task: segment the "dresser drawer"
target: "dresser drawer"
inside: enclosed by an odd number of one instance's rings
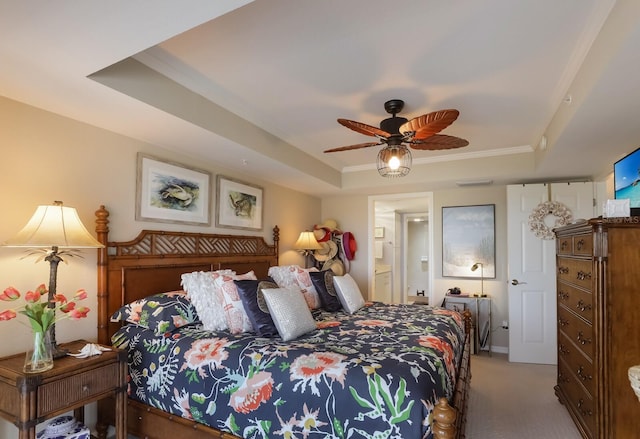
[[[574,255],[583,256],[593,256],[593,236],[590,234],[585,234],[583,235],[579,235],[573,236],[572,241],[572,251]]]
[[[571,286],[562,282],[558,282],[557,289],[557,293],[558,303],[566,306],[567,308],[572,310],[590,323],[593,323],[593,297],[592,293]]]
[[[580,318],[561,304],[558,308],[558,329],[572,342],[588,356],[592,360],[594,356],[594,347],[593,327]]]
[[[44,417],[56,411],[68,408],[72,405],[81,405],[86,400],[119,387],[119,364],[115,362],[83,373],[76,374],[38,386],[38,394],[37,407],[38,417]]]
[[[571,236],[567,236],[563,237],[558,237],[556,247],[558,255],[571,255],[573,250],[573,241]]]
[[[558,344],[558,358],[565,363],[569,371],[571,371],[573,377],[572,379],[582,383],[589,394],[593,397],[595,394],[595,388],[593,364],[591,360],[584,355],[581,351],[574,349],[572,345],[563,333],[560,333]]]
[[[558,384],[566,398],[566,404],[568,409],[574,413],[576,419],[588,433],[588,437],[595,438],[597,413],[596,412],[596,402],[576,380],[570,372],[567,365],[562,361],[558,361]]]
[[[593,273],[593,265],[591,260],[584,260],[559,257],[557,261],[557,275],[558,279],[584,288],[590,290],[592,289]]]

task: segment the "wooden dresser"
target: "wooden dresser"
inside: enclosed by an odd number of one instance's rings
[[[583,437],[598,439],[625,439],[640,438],[640,403],[630,386],[627,373],[629,367],[640,364],[640,217],[625,218],[593,219],[585,223],[556,228],[557,276],[558,370],[556,394],[572,416]]]

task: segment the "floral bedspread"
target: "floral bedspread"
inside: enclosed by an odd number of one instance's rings
[[[152,331],[133,325],[124,326],[112,338],[114,345],[129,350],[128,360],[130,370],[129,397],[149,405],[245,438],[431,438],[430,417],[433,405],[440,396],[451,398],[456,380],[456,367],[463,352],[464,332],[462,318],[457,312],[421,305],[387,305],[373,302],[353,315],[323,312],[316,316],[319,329],[286,344],[278,338],[268,339],[249,334],[233,335],[227,332],[209,332],[196,325],[185,326],[157,337]]]

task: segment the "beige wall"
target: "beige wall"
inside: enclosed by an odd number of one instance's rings
[[[84,124],[10,100],[0,97],[0,197],[3,201],[0,218],[0,242],[10,238],[24,226],[38,205],[60,200],[69,206],[75,207],[86,227],[93,233],[96,208],[103,203],[110,211],[111,240],[131,240],[142,228],[237,234],[259,234],[272,243],[272,227],[277,224],[280,229],[280,258],[282,264],[305,264],[302,256],[291,249],[299,233],[318,221],[320,214],[320,199],[240,174],[230,176],[264,187],[264,232],[248,233],[240,230],[135,221],[136,152],[140,151],[211,172],[214,181],[217,174],[230,175],[227,171],[193,158],[181,156],[170,151]],[[58,266],[58,292],[72,292],[84,287],[90,294],[87,305],[92,309],[87,319],[77,321],[65,320],[56,326],[57,340],[63,342],[81,338],[96,340],[96,251],[84,250],[82,259],[74,258]],[[0,289],[13,285],[22,292],[48,280],[49,267],[46,262],[35,263],[36,257],[23,258],[25,251],[18,249],[0,248]],[[24,351],[29,344],[30,330],[25,324],[23,315],[14,320],[0,323],[0,356]],[[9,423],[0,423],[0,438],[17,438],[17,429]]]

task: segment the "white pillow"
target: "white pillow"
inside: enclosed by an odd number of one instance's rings
[[[353,314],[364,306],[365,302],[357,284],[350,274],[346,274],[343,276],[334,276],[333,279],[334,285],[338,294],[339,299],[343,307],[349,314]]]
[[[280,336],[283,341],[289,341],[316,329],[316,324],[304,298],[299,289],[289,288],[278,288],[274,289],[263,289],[262,292],[272,318]]]
[[[222,296],[223,306],[223,311],[225,316],[228,329],[233,334],[237,334],[245,332],[253,332],[253,327],[239,295],[234,280],[257,280],[254,270],[246,273],[238,275],[239,274],[223,275],[218,277],[213,281]]]
[[[315,267],[304,269],[297,265],[289,265],[287,266],[273,266],[268,269],[268,274],[276,283],[281,288],[285,288],[298,287],[303,295],[310,309],[316,309],[321,307],[321,303],[319,295],[311,280],[309,273],[311,271],[319,271]]]
[[[236,273],[231,270],[219,270],[212,272],[201,272],[184,273],[181,277],[182,281],[181,284],[194,306],[205,329],[213,331],[225,330],[228,326],[224,309],[224,303],[221,291],[220,292],[215,283],[216,278],[223,275],[232,275]]]

